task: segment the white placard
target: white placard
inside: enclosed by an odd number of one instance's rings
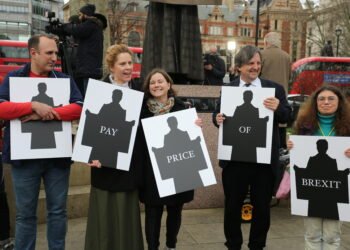
[[[224,135],[224,124],[220,125],[218,143],[218,159],[225,160],[232,160],[270,164],[271,158],[272,135],[274,114],[272,110],[265,108],[263,104],[264,99],[275,96],[275,88],[255,88],[224,86],[223,85],[221,95],[221,113],[225,114],[226,118],[224,123],[228,124],[229,120],[235,122],[235,129],[232,129],[232,135],[228,129],[227,135]],[[256,130],[251,128],[258,124],[262,123],[265,128]],[[251,93],[251,100],[245,100],[244,95],[249,96],[247,92]],[[257,131],[253,136],[252,131]],[[230,142],[233,146],[228,145]],[[226,142],[227,139],[229,143]]]
[[[201,128],[194,123],[197,118],[196,110],[192,108],[163,115],[142,119],[142,123],[145,135],[155,177],[160,197],[163,197],[194,189],[198,187],[216,184],[216,181],[212,166]]]
[[[71,122],[54,121],[55,125],[51,122],[39,121],[35,121],[28,123],[22,123],[19,119],[15,119],[10,122],[11,128],[10,134],[11,142],[11,160],[28,159],[53,158],[70,157],[72,152]],[[70,91],[70,80],[67,78],[38,78],[10,77],[10,102],[27,102],[36,101],[43,102],[51,106],[69,105]]]
[[[345,174],[344,170],[350,168],[350,159],[346,157],[344,153],[345,149],[350,148],[350,137],[337,137],[333,136],[329,137],[313,136],[290,136],[290,139],[293,143],[293,147],[290,151],[291,201],[292,214],[313,217],[323,217],[322,214],[326,217],[332,217],[334,213],[338,215],[340,221],[350,221],[350,206],[349,202],[345,203],[332,201],[337,195],[338,191],[342,190],[340,196],[348,200],[350,199],[349,195],[350,191],[349,181],[350,179],[348,174]],[[300,167],[301,173],[308,170],[309,174],[315,175],[315,177],[303,178],[301,184],[297,186],[297,178],[294,166]],[[316,215],[310,206],[310,200],[306,199],[298,199],[297,194],[304,197],[305,187],[312,191],[306,195],[314,197],[314,207],[317,206]],[[322,144],[318,145],[328,145],[325,155],[319,152],[323,147],[318,148],[317,142],[323,140]],[[336,181],[337,179],[333,176],[344,177],[342,183]],[[329,200],[329,191],[335,191]],[[342,189],[347,185],[347,190]],[[324,175],[325,178],[319,177]],[[320,203],[318,207],[317,202]],[[299,174],[299,180],[301,175]]]
[[[72,159],[78,161],[87,163],[92,160],[99,160],[104,163],[102,159],[104,157],[106,165],[102,165],[127,171],[129,170],[137,130],[139,123],[139,119],[143,96],[142,92],[91,79],[89,79],[88,87],[86,93],[82,114],[80,120],[74,147]],[[88,122],[94,123],[93,119],[98,122],[88,131]],[[120,95],[120,100],[113,102],[114,94]],[[92,117],[96,117],[87,120],[87,112]],[[92,159],[100,157],[100,159]]]

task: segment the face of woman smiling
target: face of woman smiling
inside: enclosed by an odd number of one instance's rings
[[[113,76],[114,81],[115,81],[120,84],[131,81],[132,74],[133,64],[131,55],[128,53],[120,53],[117,57],[113,67],[110,68],[110,71]]]
[[[323,90],[325,91],[320,92],[317,97],[317,106],[318,112],[322,115],[331,115],[335,113],[337,111],[338,107],[339,100],[337,95],[333,92],[328,90]]]
[[[149,88],[150,94],[158,101],[162,103],[164,103],[167,101],[168,97],[168,92],[170,88],[170,84],[161,73],[155,73],[150,79],[150,83]]]

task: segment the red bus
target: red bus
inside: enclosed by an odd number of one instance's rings
[[[27,46],[27,42],[25,41],[1,40],[0,41],[0,84],[2,83],[3,79],[7,74],[10,71],[18,69],[22,65],[30,61]],[[140,77],[143,49],[135,47],[130,47],[130,49],[133,53],[133,57],[134,63],[132,77],[134,78],[138,78]],[[60,65],[60,62],[57,63]]]
[[[22,65],[28,62],[29,62],[29,56],[27,46],[27,42],[22,41],[4,40],[0,40],[0,84],[2,83],[3,79],[7,74],[10,71],[17,69]]]
[[[129,47],[129,48],[133,53],[133,67],[132,78],[140,78],[141,68],[142,59],[143,53],[143,48],[137,47]]]
[[[309,58],[304,58],[297,61],[292,65],[292,72],[290,84],[290,94],[309,95],[320,86],[325,83],[335,85],[341,88],[345,88],[350,86],[350,57],[307,57]]]

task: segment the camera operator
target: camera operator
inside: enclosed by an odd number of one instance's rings
[[[211,85],[223,85],[223,79],[226,73],[225,64],[224,60],[219,57],[217,53],[217,49],[215,45],[210,48],[210,52],[209,54],[205,54],[204,59],[204,63],[205,79],[204,84]]]
[[[84,97],[85,94],[89,78],[98,79],[102,77],[103,42],[103,30],[107,25],[104,21],[105,17],[102,15],[95,16],[95,5],[91,4],[87,4],[80,9],[79,16],[81,23],[71,23],[63,24],[63,30],[66,34],[71,35],[78,41],[77,55],[76,56],[74,77]]]

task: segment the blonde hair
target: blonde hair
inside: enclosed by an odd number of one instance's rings
[[[116,44],[111,46],[107,49],[107,50],[105,59],[108,70],[113,67],[115,63],[117,60],[118,55],[122,53],[127,53],[131,55],[132,58],[133,54],[133,53],[126,45],[122,44]]]

